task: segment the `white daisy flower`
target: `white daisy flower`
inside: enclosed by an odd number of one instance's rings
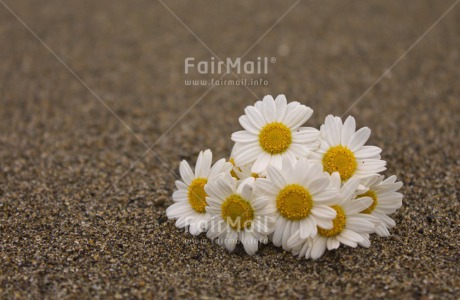
[[[369,234],[375,231],[375,225],[380,222],[375,218],[366,214],[360,213],[363,209],[369,206],[372,202],[371,197],[363,197],[356,200],[356,190],[359,184],[359,179],[355,177],[349,180],[341,187],[340,175],[336,171],[332,176],[331,181],[331,185],[336,188],[340,189],[337,203],[331,206],[336,211],[337,215],[333,221],[333,228],[329,229],[318,228],[318,235],[307,239],[301,239],[299,230],[288,241],[288,247],[293,249],[293,254],[302,257],[318,259],[325,253],[326,249],[331,250],[336,249],[342,244],[352,247],[362,246],[368,248],[370,245]]]
[[[317,149],[319,145],[319,131],[313,128],[307,127],[301,127],[310,117],[314,113],[312,109],[297,102],[292,102],[288,104],[285,95],[278,95],[275,101],[272,96],[265,96],[262,101],[257,101],[254,106],[248,106],[245,110],[245,115],[241,116],[239,120],[241,125],[245,130],[236,132],[232,134],[232,139],[235,143],[234,158],[237,166],[242,166],[253,163],[251,170],[254,173],[263,173],[269,165],[273,165],[277,167],[281,167],[283,157],[287,157],[292,160],[307,155],[309,151]]]
[[[403,183],[401,182],[396,182],[397,178],[393,175],[384,180],[384,175],[377,175],[362,180],[361,184],[366,188],[365,192],[357,196],[360,197],[370,197],[373,201],[369,207],[362,211],[362,213],[370,214],[380,220],[380,224],[376,226],[376,232],[379,236],[386,237],[390,235],[388,229],[392,228],[396,225],[395,221],[388,216],[392,214],[402,206],[402,201],[403,195],[397,191],[402,187]]]
[[[331,174],[338,171],[343,182],[353,177],[365,178],[386,170],[385,166],[386,162],[380,159],[381,148],[374,146],[364,146],[370,136],[371,131],[368,127],[364,127],[356,131],[355,119],[350,116],[342,123],[341,117],[334,117],[330,115],[326,117],[325,122],[320,128],[321,138],[321,144],[318,150],[311,154],[309,157],[322,163],[324,170]]]
[[[176,224],[177,228],[188,228],[191,235],[197,235],[207,230],[208,222],[211,217],[206,211],[205,207],[207,206],[206,199],[205,185],[209,182],[214,180],[223,174],[229,173],[232,167],[231,163],[225,162],[225,159],[218,160],[211,168],[212,162],[212,153],[209,149],[208,151],[200,152],[196,163],[195,172],[193,172],[188,163],[184,160],[180,163],[180,173],[182,180],[176,180],[175,184],[178,190],[174,192],[172,198],[175,203],[167,208],[166,213],[169,219],[177,219]]]
[[[301,158],[293,164],[287,159],[283,159],[282,170],[273,166],[269,166],[267,170],[267,178],[258,179],[255,183],[255,187],[260,199],[267,200],[276,208],[277,216],[276,224],[272,239],[275,246],[282,246],[284,250],[288,250],[287,241],[295,232],[299,231],[299,238],[303,239],[317,235],[317,226],[324,229],[333,229],[333,224],[332,220],[336,217],[336,211],[329,206],[334,204],[334,200],[337,195],[338,191],[330,186],[330,175],[322,171],[322,165]]]
[[[229,175],[221,177],[215,181],[206,185],[205,190],[208,195],[207,200],[208,206],[205,208],[212,217],[207,235],[211,239],[217,239],[218,244],[224,245],[229,252],[233,251],[238,241],[241,241],[245,250],[250,256],[257,252],[259,242],[264,243],[268,242],[268,235],[273,231],[273,227],[275,223],[275,209],[269,206],[267,201],[263,199],[256,199],[253,189],[254,178],[250,178],[238,184],[236,179]]]

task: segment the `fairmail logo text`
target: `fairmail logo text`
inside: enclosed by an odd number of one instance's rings
[[[244,61],[240,58],[228,58],[221,60],[216,59],[215,57],[211,57],[207,62],[203,60],[199,61],[192,57],[186,57],[184,63],[184,67],[185,75],[195,71],[200,74],[228,74],[232,73],[241,74],[268,74],[269,64],[276,63],[276,58],[272,57],[257,57],[257,59],[252,61]]]

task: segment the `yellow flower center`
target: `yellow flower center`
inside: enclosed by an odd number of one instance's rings
[[[334,172],[339,172],[342,181],[345,181],[352,177],[355,172],[357,168],[357,162],[353,152],[347,147],[340,145],[336,145],[338,146],[331,147],[324,155],[322,159],[323,169],[327,172],[331,174]]]
[[[251,223],[254,218],[254,211],[250,203],[238,195],[235,194],[230,196],[226,199],[222,205],[222,218],[227,222],[229,226],[236,230],[239,230],[250,227]]]
[[[345,227],[346,223],[346,217],[343,208],[337,205],[333,205],[335,206],[331,206],[337,213],[336,217],[333,221],[333,228],[329,230],[324,229],[319,227],[317,227],[318,231],[319,234],[325,237],[334,237],[342,232]]]
[[[284,152],[288,149],[292,142],[292,135],[291,131],[287,126],[282,123],[278,122],[274,122],[268,124],[263,127],[259,134],[259,142],[263,150],[271,154],[279,154]]]
[[[204,189],[205,184],[207,183],[207,179],[205,178],[195,178],[191,183],[188,189],[188,199],[191,206],[196,212],[201,213],[205,213],[205,207],[207,206],[206,197],[207,195]]]
[[[357,198],[368,197],[372,198],[373,202],[368,208],[360,212],[362,213],[369,214],[373,212],[376,207],[378,203],[377,196],[375,192],[370,190],[365,193],[360,195],[359,194]]]
[[[300,220],[308,216],[313,206],[312,198],[308,190],[302,186],[297,184],[290,184],[283,188],[278,195],[276,199],[276,204],[277,208],[281,215],[287,219],[295,221]]]

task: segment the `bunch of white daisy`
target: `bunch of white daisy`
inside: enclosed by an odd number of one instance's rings
[[[393,176],[386,178],[379,174],[385,170],[386,162],[381,159],[379,147],[366,145],[372,131],[366,127],[356,130],[355,119],[350,116],[343,122],[340,117],[327,116],[320,130],[303,126],[313,114],[313,109],[295,101],[288,104],[285,95],[278,95],[275,100],[272,96],[266,96],[252,106],[247,106],[239,121],[244,130],[233,133],[231,138],[235,143],[229,160],[221,159],[212,165],[212,154],[210,150],[199,153],[194,172],[185,160],[180,163],[181,180],[176,181],[177,190],[173,194],[173,203],[166,211],[168,218],[176,220],[176,226],[196,235],[206,232],[206,236],[231,252],[240,242],[249,255],[255,254],[260,243],[271,241],[274,245],[301,257],[318,259],[328,250],[338,249],[341,244],[351,247],[370,247],[370,234],[375,233],[380,236],[388,236],[395,223],[389,216],[402,206],[402,194],[397,192],[403,185]]]

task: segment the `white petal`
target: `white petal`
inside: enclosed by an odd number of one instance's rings
[[[313,195],[315,195],[326,189],[330,184],[330,178],[325,176],[323,177],[319,177],[319,178],[314,180],[309,184],[308,188],[309,192]]]
[[[274,217],[276,214],[277,210],[275,205],[272,205],[271,203],[265,207],[259,211],[258,210],[257,215],[262,216],[266,216],[270,219],[270,223],[274,223],[276,218]]]
[[[301,106],[301,104],[297,101],[293,101],[289,103],[288,102],[286,113],[296,110],[297,108]]]
[[[209,229],[206,235],[209,239],[213,239],[212,240],[217,238],[224,234],[226,234],[225,231],[219,231],[219,227],[219,222],[214,222],[214,220],[211,220],[211,224]],[[222,225],[220,225],[220,226],[224,226]]]
[[[248,116],[244,115],[239,118],[239,122],[240,124],[244,129],[252,134],[258,135],[259,133],[261,128],[259,128],[256,126],[250,121]]]
[[[256,108],[252,106],[249,106],[245,108],[245,114],[249,117],[249,121],[258,129],[261,129],[266,123],[260,111],[256,109]]]
[[[218,161],[212,166],[210,171],[208,175],[208,181],[211,180],[215,179],[220,173],[225,172],[230,172],[230,171],[232,167],[231,163],[225,162],[225,159],[221,159]]]
[[[236,150],[234,154],[234,158],[236,165],[240,165],[243,166],[250,163],[254,162],[257,158],[263,151],[261,147],[256,143],[252,143],[240,147]]]
[[[283,234],[282,239],[282,248],[287,251],[290,249],[287,246],[287,242],[291,235],[291,227],[292,227],[294,222],[290,221],[287,221],[285,225]]]
[[[314,128],[308,127],[302,127],[292,133],[292,141],[295,143],[302,143],[302,144],[314,142],[318,140],[320,134],[318,130]]]
[[[193,172],[188,163],[184,160],[180,163],[180,167],[179,169],[181,177],[184,181],[186,185],[190,185],[190,184],[194,178],[195,177]]]
[[[263,108],[263,102],[260,100],[258,100],[254,105],[254,106],[257,110],[261,112]]]
[[[280,216],[279,218],[278,216],[276,223],[275,230],[273,234],[272,241],[274,245],[278,247],[281,246],[282,242],[283,233],[286,226],[287,220]]]
[[[312,109],[303,105],[299,105],[295,110],[291,110],[287,112],[284,123],[290,128],[294,130],[295,130],[301,126],[310,118],[313,113]]]
[[[270,164],[271,156],[269,153],[263,151],[257,158],[252,167],[251,170],[254,173],[259,173],[264,172],[269,164]]]
[[[275,102],[272,96],[266,96],[263,98],[262,113],[262,114],[266,123],[271,123],[276,121],[276,107]]]
[[[185,228],[183,227],[188,226],[187,221],[189,220],[189,216],[183,215],[177,219],[175,223],[175,226],[178,228]]]
[[[201,173],[202,165],[204,157],[203,151],[200,151],[200,152],[197,159],[195,167],[195,176],[198,177],[202,177],[200,173]]]
[[[334,172],[331,176],[330,181],[331,179],[331,187],[336,189],[339,190],[340,190],[341,185],[341,181],[340,174],[338,172]]]
[[[270,164],[272,166],[278,169],[282,170],[282,166],[283,156],[281,154],[277,154],[275,155],[271,155]],[[259,173],[261,173],[260,171]]]
[[[287,101],[285,96],[283,95],[278,95],[275,100],[276,110],[276,120],[279,122],[283,122],[286,114],[287,108]]]
[[[401,183],[403,182],[390,183],[382,182],[382,183],[378,185],[373,188],[376,192],[388,193],[389,192],[395,192],[401,188],[403,184]]]
[[[310,238],[308,239],[307,239],[302,248],[299,254],[299,257],[306,257],[304,258],[309,259],[311,258],[311,254],[313,242],[313,240],[314,239]]]
[[[382,237],[386,237],[390,236],[390,234],[388,230],[385,226],[381,225],[377,225],[375,230],[376,234]]]
[[[362,235],[355,232],[347,229],[345,228],[340,234],[341,237],[345,238],[350,241],[353,241],[357,243],[363,241],[363,239]]]
[[[212,159],[212,153],[210,150],[206,150],[203,154],[203,158],[201,166],[201,170],[199,172],[197,176],[200,177],[207,178],[209,174],[211,169]]]
[[[348,217],[346,223],[346,228],[352,231],[359,233],[371,233],[375,231],[375,225],[372,223],[368,221],[357,218]]]
[[[213,210],[217,210],[218,208],[219,212],[221,209],[221,205],[225,199],[224,197],[220,198],[212,197],[206,197],[206,201],[209,208]],[[208,209],[207,207],[206,210]]]
[[[207,226],[209,218],[210,220],[210,215],[208,214],[198,214],[194,221],[190,224],[189,229],[190,234],[194,235],[198,235],[202,233],[203,232],[207,231]]]
[[[169,219],[175,219],[180,217],[184,215],[188,215],[192,213],[192,209],[188,202],[179,202],[173,204],[166,209],[166,214]]]
[[[179,180],[176,180],[175,183],[177,189],[180,190],[188,190],[188,186],[183,182]]]
[[[333,132],[335,124],[334,123],[334,117],[335,116],[329,115],[327,116],[326,116],[324,124],[320,126],[320,131],[322,139],[325,143],[322,142],[321,147],[326,146],[328,149],[330,146],[334,146],[338,144],[334,137],[335,135]]]
[[[335,117],[333,118],[329,118],[327,123],[326,124],[328,127],[328,132],[330,136],[329,141],[330,139],[331,144],[334,145],[340,144],[341,140],[342,122],[340,118],[341,117]]]
[[[319,258],[325,253],[326,249],[326,239],[321,237],[318,237],[314,239],[311,253],[311,257],[314,261],[315,260]]]
[[[275,185],[280,189],[284,188],[286,185],[286,181],[281,172],[277,169],[275,167],[269,166],[267,170],[268,175],[268,179]]]
[[[188,201],[188,191],[186,190],[175,190],[172,196],[174,202]]]
[[[353,248],[357,247],[357,242],[350,240],[344,237],[340,234],[335,237],[340,243],[341,243],[348,246]]]
[[[392,228],[396,226],[396,225],[395,221],[388,216],[387,215],[376,212],[374,212],[373,215],[377,217],[387,228]]]
[[[268,199],[267,199],[263,197],[258,197],[260,198],[253,199],[251,202],[251,204],[253,208],[256,212],[256,213],[266,207],[269,203]],[[248,199],[247,197],[246,199]]]
[[[347,214],[352,214],[359,213],[365,210],[370,207],[373,202],[372,198],[368,197],[362,197],[351,201],[346,202],[344,206],[345,210],[346,210]]]
[[[357,160],[358,164],[358,168],[357,173],[373,175],[374,174],[380,172],[385,169],[386,161],[378,159],[364,159],[362,160]]]
[[[206,206],[206,212],[212,216],[216,216],[221,215],[222,210],[221,209],[214,206],[208,205],[210,206]],[[212,200],[213,199],[208,197],[207,200],[208,204],[210,204],[210,202],[215,201],[215,200],[216,199]]]
[[[300,246],[304,243],[305,243],[305,239],[301,239],[300,236],[300,230],[295,231],[288,240],[287,245],[288,248],[291,249],[296,248]]]
[[[233,230],[229,230],[225,238],[224,242],[226,249],[230,252],[232,252],[235,248],[236,247],[238,234],[234,231]]]
[[[327,248],[328,250],[332,250],[336,249],[340,246],[340,242],[333,238],[328,238],[327,241]]]
[[[289,155],[284,155],[282,158],[282,167],[281,171],[286,171],[284,172],[288,173],[292,172],[295,168],[295,167],[298,162],[298,161],[303,162],[307,160],[303,158],[303,159],[298,160],[296,159],[291,159],[292,157],[287,156]]]
[[[222,190],[220,188],[217,183],[217,179],[216,181],[210,182],[208,183],[204,186],[205,192],[209,197],[217,199],[224,199],[230,195],[231,194],[224,194],[226,193]]]
[[[333,223],[331,219],[315,218],[316,223],[318,227],[328,230],[332,229],[333,227]]]
[[[370,136],[371,132],[371,130],[367,127],[363,127],[354,133],[350,139],[348,145],[351,151],[354,152],[358,150],[366,143]]]
[[[245,250],[249,255],[253,255],[257,252],[258,248],[258,240],[254,238],[254,237],[251,233],[247,232],[242,232],[241,235],[242,235],[242,239],[241,240]]]
[[[218,187],[223,195],[227,195],[226,196],[234,194],[236,190],[234,184],[234,182],[229,182],[228,180],[222,179],[220,179],[216,181]]]
[[[366,158],[370,158],[378,155],[381,153],[382,149],[378,147],[374,146],[364,146],[358,150],[354,153],[356,158],[361,159]]]
[[[241,195],[245,200],[250,201],[250,200],[252,197],[253,186],[252,185],[254,181],[254,178],[250,177],[249,177],[241,183],[237,190],[237,194],[241,194]]]
[[[263,178],[261,178],[255,181],[255,191],[257,195],[265,195],[269,196],[271,195],[275,196],[279,194],[280,189],[273,185],[270,180]]]
[[[297,158],[304,157],[309,154],[309,150],[307,146],[301,144],[293,143],[289,148],[289,152],[290,152],[294,153]]]
[[[338,194],[338,193],[336,190],[332,189],[327,189],[318,194],[314,195],[313,200],[314,201],[319,203],[323,205],[331,205],[336,204],[336,198]]]
[[[378,204],[374,211],[382,214],[389,215],[390,215],[396,212],[399,208],[400,207],[395,205],[393,206],[383,206]]]
[[[352,177],[344,184],[340,191],[340,197],[342,201],[347,201],[351,199],[355,194],[359,185],[360,179],[355,177]]]
[[[349,116],[345,121],[342,127],[341,138],[341,144],[346,145],[348,145],[349,141],[351,137],[355,132],[356,128],[355,119],[351,116]]]
[[[302,220],[301,219],[299,226],[299,236],[301,239],[305,239],[311,236],[312,236],[312,232],[315,227],[316,229],[316,222],[311,218],[306,218]]]
[[[253,229],[254,227],[255,231],[263,235],[267,235],[271,233],[273,228],[273,226],[267,226],[268,224],[269,223],[263,220],[256,220],[253,224]],[[272,228],[269,228],[270,227]]]
[[[378,195],[379,203],[391,205],[394,204],[398,204],[398,205],[402,202],[403,196],[401,193],[395,192],[391,192],[387,193],[378,193]]]
[[[354,242],[342,237],[342,236],[339,235],[335,237],[337,240],[343,244],[348,246],[349,247],[356,248],[358,245],[358,243]]]
[[[371,243],[368,236],[363,236],[363,241],[358,243],[361,247],[369,248],[371,244]]]
[[[328,206],[324,205],[316,205],[318,206],[314,206],[311,210],[311,213],[316,217],[326,219],[333,219],[336,217],[337,213],[334,209]]]
[[[296,164],[293,173],[290,169],[290,177],[289,183],[298,183],[302,185],[306,185],[307,181],[306,182],[306,178],[309,174],[308,169],[308,164],[307,160],[303,159],[300,159]]]
[[[244,143],[257,142],[258,140],[258,136],[247,131],[237,131],[239,132],[234,132],[231,137],[232,141],[237,142]]]

